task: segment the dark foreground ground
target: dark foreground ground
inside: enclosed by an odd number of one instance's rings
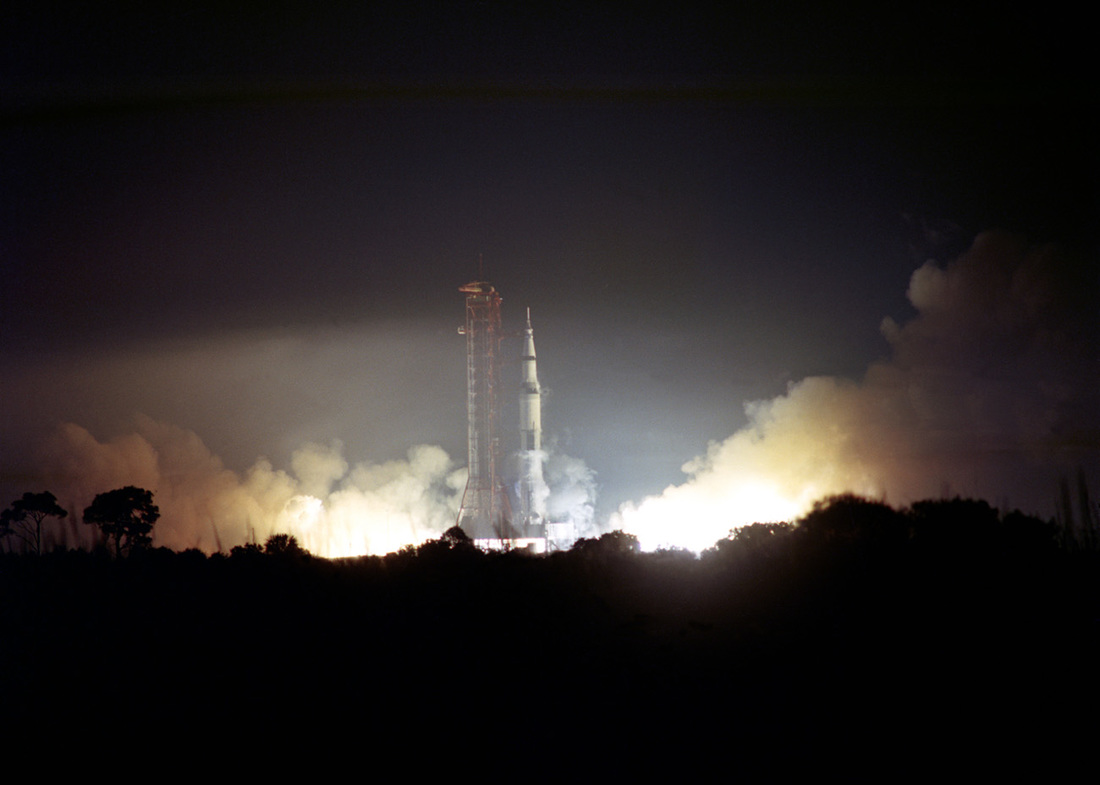
[[[1067,546],[1047,524],[1002,516],[990,525],[934,529],[893,518],[882,526],[761,527],[696,559],[679,552],[636,554],[629,538],[616,534],[548,558],[483,553],[444,540],[388,557],[333,562],[302,555],[236,551],[231,557],[153,550],[122,560],[82,552],[0,557],[1,703],[8,742],[63,748],[69,738],[137,749],[155,742],[186,756],[190,751],[233,750],[272,765],[282,747],[422,765],[479,766],[483,761],[545,767],[603,766],[642,773],[659,766],[770,777],[793,768],[894,778],[913,772],[969,771],[976,776],[1028,766],[1049,773],[1094,749],[1100,709],[1100,566],[1095,551]]]

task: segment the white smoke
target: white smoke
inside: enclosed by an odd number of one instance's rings
[[[154,544],[175,549],[196,548],[210,552],[249,542],[262,542],[273,533],[293,534],[303,547],[320,556],[337,556],[385,553],[438,536],[454,523],[466,470],[455,470],[442,448],[423,445],[411,448],[405,460],[349,465],[339,445],[308,444],[293,454],[289,473],[260,458],[242,477],[226,468],[193,432],[138,416],[136,432],[102,443],[79,425],[63,424],[43,445],[39,458],[42,478],[55,490],[61,503],[78,516],[99,492],[131,484],[151,490],[162,515],[154,530]],[[90,544],[95,532],[86,527],[75,529],[73,545]]]
[[[918,314],[903,326],[888,318],[881,325],[893,357],[870,367],[860,383],[826,376],[803,379],[778,398],[746,404],[749,425],[683,466],[688,480],[638,504],[624,505],[610,523],[636,535],[647,549],[672,544],[700,551],[736,527],[757,521],[792,520],[825,495],[850,491],[905,505],[915,500],[955,494],[985,498],[996,504],[1040,512],[1053,506],[1057,475],[1082,465],[1096,468],[1100,445],[1096,388],[1096,273],[1068,262],[1054,247],[1032,247],[1018,237],[986,232],[958,259],[942,268],[930,260],[912,275],[907,295]]]
[[[548,454],[546,466],[546,480],[549,487],[547,506],[549,520],[572,523],[577,537],[591,536],[595,531],[595,506],[597,489],[594,472],[583,460],[552,449]]]
[[[516,452],[514,456],[515,473],[517,477],[513,484],[514,492],[519,504],[522,504],[525,483],[530,484],[531,511],[542,516],[546,515],[548,500],[551,491],[545,481],[543,469],[547,460],[547,452],[543,450],[522,450]]]
[[[78,523],[80,514],[97,493],[132,484],[152,491],[162,516],[154,528],[154,544],[178,550],[194,547],[209,553],[252,542],[262,543],[273,533],[291,534],[311,553],[330,557],[388,553],[438,537],[455,522],[466,479],[466,468],[456,468],[442,447],[421,445],[409,449],[406,460],[349,464],[341,443],[304,445],[292,454],[288,469],[278,469],[263,457],[241,475],[226,468],[194,432],[138,415],[134,432],[104,441],[97,440],[87,429],[69,422],[58,427],[39,448],[37,475],[72,513],[66,545],[88,547],[94,543],[95,530]],[[579,537],[594,532],[595,474],[579,459],[554,451],[547,458],[547,508],[551,520],[572,522]]]

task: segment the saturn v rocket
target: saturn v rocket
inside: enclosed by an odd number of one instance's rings
[[[530,314],[528,307],[520,359],[521,379],[519,398],[519,426],[520,430],[518,498],[519,504],[519,524],[527,536],[542,536],[549,492],[543,476],[543,465],[545,454],[542,449],[541,418],[541,392],[537,376],[536,357]]]

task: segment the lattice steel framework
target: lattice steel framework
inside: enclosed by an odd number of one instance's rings
[[[473,539],[506,539],[512,537],[509,505],[499,476],[500,462],[500,443],[499,432],[501,387],[498,360],[501,337],[500,303],[502,298],[489,282],[475,281],[460,287],[459,291],[466,294],[466,322],[460,332],[465,335],[467,344],[468,481],[459,512],[458,524]]]

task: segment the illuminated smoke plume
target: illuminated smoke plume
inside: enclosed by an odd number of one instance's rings
[[[1031,247],[1019,238],[992,232],[979,235],[968,252],[943,268],[930,260],[913,273],[907,294],[917,314],[903,325],[885,318],[881,329],[891,348],[891,359],[871,365],[860,383],[832,377],[811,377],[791,385],[783,397],[746,404],[749,425],[683,466],[688,480],[638,504],[625,504],[610,522],[638,536],[645,548],[673,545],[699,550],[726,536],[730,529],[756,521],[792,520],[824,495],[850,491],[904,505],[918,499],[957,495],[984,498],[999,505],[1048,515],[1052,510],[1059,476],[1083,468],[1100,471],[1100,427],[1096,385],[1098,363],[1096,273],[1062,255],[1055,247]]]
[[[349,465],[339,444],[308,444],[292,453],[289,470],[277,469],[263,458],[241,475],[226,468],[194,432],[138,415],[135,432],[101,443],[86,428],[70,423],[59,426],[38,451],[39,478],[57,494],[61,504],[75,513],[64,545],[89,547],[94,543],[94,529],[78,524],[80,513],[99,492],[131,484],[151,490],[162,515],[154,530],[154,544],[178,550],[194,547],[210,553],[250,542],[263,543],[272,533],[292,534],[310,552],[329,557],[386,553],[439,536],[455,522],[467,470],[455,468],[442,447],[422,445],[411,448],[405,460]],[[582,460],[554,452],[547,460],[548,510],[552,521],[572,521],[579,537],[593,533],[595,476]]]
[[[591,536],[595,531],[595,512],[596,490],[595,474],[582,459],[572,457],[556,450],[550,450],[546,465],[546,479],[549,489],[547,508],[549,521],[571,522],[578,537]]]
[[[151,490],[162,515],[154,530],[154,544],[175,549],[198,548],[210,552],[249,542],[262,542],[273,533],[293,534],[303,546],[317,555],[336,556],[389,552],[436,537],[454,523],[465,470],[455,470],[442,448],[422,445],[410,449],[406,460],[350,465],[341,454],[341,445],[306,445],[292,455],[290,472],[279,470],[261,458],[242,477],[225,468],[193,432],[139,416],[136,432],[102,444],[80,425],[62,424],[41,449],[42,474],[63,505],[79,514],[98,492],[131,484]],[[72,545],[89,544],[93,533],[88,526],[74,529]]]

